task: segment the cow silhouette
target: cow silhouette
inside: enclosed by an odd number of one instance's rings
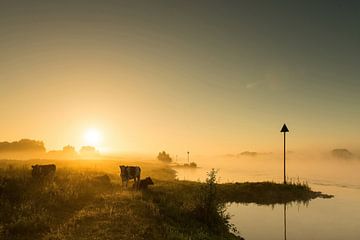
[[[35,179],[50,179],[52,180],[54,178],[56,170],[56,165],[54,164],[50,164],[48,165],[33,165],[32,168],[32,177]]]
[[[137,186],[134,182],[133,187],[133,189],[144,190],[148,189],[149,184],[150,185],[154,185],[154,183],[151,178],[152,177],[146,177],[145,179],[141,179],[138,185]]]
[[[134,183],[137,185],[139,184],[141,172],[141,168],[138,166],[127,166],[121,165],[120,168],[120,175],[122,182],[123,187],[125,186],[127,189],[128,182],[129,180],[134,179]]]

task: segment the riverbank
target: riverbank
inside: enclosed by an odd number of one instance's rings
[[[315,197],[322,197],[305,185],[286,185],[271,183],[250,183],[216,184],[216,175],[211,176],[206,183],[175,180],[176,172],[167,165],[154,162],[144,162],[120,161],[126,165],[139,165],[142,170],[142,178],[150,176],[155,184],[146,191],[134,191],[130,188],[125,190],[121,186],[118,173],[119,161],[50,161],[58,166],[54,182],[48,183],[41,183],[33,180],[31,176],[30,165],[35,163],[44,164],[48,161],[33,160],[12,162],[0,165],[0,239],[7,239],[120,239],[242,239],[231,232],[235,230],[229,222],[229,217],[225,212],[225,202],[252,202],[266,204],[282,203],[284,201],[308,201]],[[96,178],[104,175],[110,178]]]
[[[239,203],[254,203],[262,205],[281,204],[293,202],[302,203],[307,203],[313,199],[320,198],[331,198],[335,196],[313,191],[307,184],[301,183],[294,183],[282,184],[271,182],[246,182],[244,183],[231,183],[219,184],[218,189],[220,197],[223,202]]]
[[[64,161],[32,160],[30,161],[0,161],[0,239],[13,239],[17,240],[30,239],[59,240],[84,239],[142,239],[146,240],[169,239],[241,239],[229,232],[231,226],[228,222],[228,217],[219,212],[212,211],[218,207],[202,208],[207,193],[205,189],[198,189],[203,192],[187,192],[193,188],[183,188],[183,183],[175,180],[175,171],[166,165],[155,162],[120,161],[125,165],[139,165],[142,170],[142,178],[150,176],[156,184],[145,191],[133,191],[130,184],[129,189],[123,189],[119,177],[119,161]],[[31,173],[31,164],[56,164],[57,168],[54,181],[39,181],[32,178]],[[194,182],[193,187],[197,188],[202,185]],[[105,175],[109,177],[100,177]]]

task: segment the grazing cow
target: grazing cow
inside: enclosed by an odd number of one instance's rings
[[[140,180],[141,168],[137,166],[127,166],[121,165],[120,168],[120,176],[122,180],[122,184],[124,187],[124,183],[126,188],[129,180],[134,179],[134,183],[138,185]]]
[[[32,168],[32,177],[34,178],[41,179],[48,178],[52,178],[55,176],[56,166],[57,165],[51,164],[47,165],[33,165]]]
[[[139,184],[138,185],[137,187],[135,183],[133,185],[133,189],[145,190],[148,189],[149,184],[150,185],[154,185],[154,184],[151,178],[150,177],[146,177],[145,179],[140,180]]]

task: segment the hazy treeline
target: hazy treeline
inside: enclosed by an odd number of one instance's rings
[[[32,140],[28,139],[20,139],[22,140],[11,142],[6,142],[8,141],[2,142],[0,142],[0,153],[9,152],[46,152],[46,149],[43,142],[41,141]]]
[[[22,139],[18,141],[8,142],[9,141],[0,142],[0,158],[7,159],[25,159],[36,158],[59,159],[69,159],[86,158],[90,157],[93,158],[100,157],[100,153],[92,146],[82,146],[78,153],[74,146],[69,145],[65,146],[60,150],[55,150],[47,151],[44,142],[35,140],[27,139]]]

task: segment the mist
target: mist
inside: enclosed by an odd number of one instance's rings
[[[179,178],[191,180],[204,180],[208,171],[213,168],[218,170],[221,182],[246,181],[270,181],[281,182],[283,179],[283,155],[280,153],[260,153],[253,156],[248,156],[239,154],[210,156],[195,156],[190,160],[195,162],[199,165],[199,170],[179,170]],[[313,184],[333,185],[360,188],[360,177],[358,173],[360,166],[360,160],[358,156],[354,154],[353,158],[340,158],[333,156],[331,150],[320,152],[313,151],[288,152],[286,162],[286,171],[288,181],[298,181]]]

